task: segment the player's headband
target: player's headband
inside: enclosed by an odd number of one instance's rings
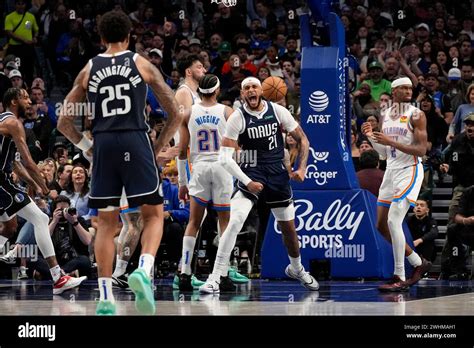
[[[407,77],[402,77],[404,78],[399,78],[393,81],[391,85],[392,90],[393,89],[400,86],[405,85],[413,86],[411,80]]]
[[[261,87],[261,81],[254,77],[247,77],[242,81],[241,86],[242,90],[247,84],[253,83],[251,84],[256,84]]]
[[[217,80],[217,84],[214,87],[206,89],[199,87],[199,91],[204,94],[211,94],[217,90],[220,86],[220,82],[218,78]]]

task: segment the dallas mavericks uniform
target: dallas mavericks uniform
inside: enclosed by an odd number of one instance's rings
[[[105,208],[109,206],[119,207],[123,189],[130,207],[136,207],[145,204],[155,205],[163,203],[163,199],[159,193],[160,181],[152,143],[147,133],[150,128],[146,120],[145,109],[146,105],[147,87],[140,74],[135,62],[138,55],[127,50],[114,55],[101,54],[89,61],[90,67],[90,74],[87,90],[88,101],[93,104],[92,132],[94,136],[94,145],[93,150],[94,162],[89,203],[90,208]]]
[[[202,106],[201,102],[192,106],[192,111],[188,124],[188,128],[190,136],[190,159],[193,169],[189,186],[189,193],[195,200],[199,204],[205,206],[212,201],[212,205],[215,210],[222,211],[226,211],[230,210],[230,201],[233,189],[233,185],[232,176],[217,163],[220,145],[226,128],[225,105],[219,104],[209,107]]]
[[[260,119],[252,115],[246,110],[245,105],[238,109],[243,119],[244,128],[238,140],[244,155],[244,160],[240,162],[240,167],[245,174],[253,181],[259,182],[263,184],[264,188],[258,195],[250,192],[244,184],[237,182],[236,190],[240,190],[248,198],[255,201],[259,196],[263,198],[270,208],[288,207],[292,202],[292,192],[289,180],[290,180],[288,172],[284,164],[284,141],[281,126],[272,103],[266,101],[267,109]],[[256,161],[250,160],[256,153]]]
[[[416,156],[407,154],[397,149],[386,146],[387,164],[387,168],[379,192],[378,205],[389,207],[392,202],[398,202],[406,198],[410,203],[410,205],[414,206],[423,182],[424,174],[421,158]],[[396,142],[409,145],[413,143],[413,128],[411,121],[414,114],[421,111],[412,105],[404,104],[406,106],[402,114],[398,118],[394,119],[389,116],[394,106],[388,109],[383,116],[382,133],[394,139]]]
[[[0,221],[9,221],[21,209],[31,202],[26,190],[13,183],[12,176],[13,166],[13,162],[16,158],[17,154],[17,150],[14,142],[11,137],[0,134],[0,214]],[[6,112],[1,114],[0,115],[0,123],[11,117],[15,118],[16,116],[10,112]]]

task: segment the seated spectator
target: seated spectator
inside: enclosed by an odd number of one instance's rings
[[[170,163],[166,165],[165,169],[163,171],[163,176],[167,179],[168,179],[170,183],[174,185],[178,185],[178,173],[176,165],[174,161],[171,161]]]
[[[432,262],[436,259],[435,240],[438,235],[438,227],[435,219],[429,216],[430,209],[429,206],[429,202],[423,199],[417,199],[414,210],[414,214],[407,219],[407,223],[411,233],[416,252],[421,256],[427,260]]]
[[[360,167],[360,152],[358,146],[357,148],[358,136],[357,130],[355,127],[351,127],[351,149],[352,159],[356,172],[359,171]]]
[[[474,84],[471,84],[468,88],[466,96],[466,99],[469,100],[469,103],[460,105],[456,112],[453,120],[451,123],[447,137],[448,143],[451,143],[452,139],[458,134],[464,131],[464,120],[470,115],[474,113]]]
[[[377,110],[380,104],[374,100],[371,94],[371,87],[365,80],[360,86],[358,90],[353,93],[353,105],[354,111],[358,119],[364,119],[370,115],[373,115]]]
[[[82,218],[78,217],[77,213],[74,209],[70,207],[70,200],[64,196],[58,196],[53,203],[53,215],[49,227],[58,263],[66,273],[71,274],[78,272],[81,275],[90,276],[91,264],[89,258],[88,246],[91,242],[92,237],[87,229],[87,224]],[[40,258],[35,265],[31,265],[40,275],[42,279],[50,279],[49,267],[44,259]]]
[[[228,63],[230,67],[230,71],[222,75],[221,81],[221,85],[222,93],[234,99],[238,97],[240,93],[241,82],[247,77],[252,76],[252,73],[244,68],[238,55],[234,54],[230,56]]]
[[[370,150],[373,150],[373,147],[369,140],[364,139],[360,141],[358,146],[359,150],[361,157],[363,153]]]
[[[447,236],[447,242],[443,251],[442,270],[440,277],[442,279],[463,280],[468,279],[468,274],[466,266],[467,256],[466,250],[463,244],[474,249],[474,185],[465,190],[460,200],[453,224],[448,225]]]
[[[69,164],[65,164],[67,165],[60,165],[57,170],[56,179],[51,182],[50,182],[48,187],[51,191],[50,194],[51,198],[55,199],[59,194],[61,192],[66,190],[68,185],[70,181],[71,171],[72,173],[73,166]]]
[[[360,157],[360,170],[356,174],[358,178],[361,189],[366,189],[377,197],[379,194],[379,190],[383,180],[384,172],[378,168],[379,164],[379,154],[374,150],[367,150],[362,153]]]
[[[68,185],[65,191],[64,189],[60,194],[66,196],[70,201],[71,206],[77,209],[77,213],[79,217],[87,216],[89,210],[88,206],[89,192],[89,179],[87,171],[82,164],[77,164],[73,166]]]
[[[71,161],[69,157],[67,145],[65,143],[61,142],[56,142],[58,143],[55,143],[52,149],[52,156],[59,166],[60,165],[65,165],[70,163]]]
[[[368,79],[363,82],[367,83],[371,89],[371,95],[374,100],[379,101],[382,93],[391,93],[391,84],[389,81],[382,78],[384,73],[382,65],[378,61],[374,61],[368,65]]]

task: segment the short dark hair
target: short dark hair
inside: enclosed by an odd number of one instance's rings
[[[199,56],[195,54],[191,54],[181,59],[177,62],[177,69],[181,76],[185,77],[186,75],[186,69],[187,69],[193,65],[196,61],[202,62]]]
[[[379,163],[379,154],[374,150],[367,150],[362,153],[360,157],[360,168],[362,169],[366,169],[377,168],[377,167]]]
[[[98,28],[100,35],[106,43],[113,43],[122,42],[126,39],[130,32],[132,24],[130,20],[126,14],[120,11],[109,11],[102,16],[100,20]]]
[[[56,210],[58,204],[61,203],[66,203],[70,205],[71,205],[71,201],[70,200],[67,196],[61,195],[59,195],[53,200],[52,205],[52,211]]]
[[[10,88],[5,92],[3,99],[3,104],[4,108],[7,108],[11,106],[13,100],[17,100],[19,99],[21,94],[22,88],[14,87]]]

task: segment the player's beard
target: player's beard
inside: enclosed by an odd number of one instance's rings
[[[262,100],[261,96],[254,96],[253,95],[252,100],[254,100],[253,97],[257,98],[257,101],[256,106],[254,106],[252,105],[256,103],[254,102],[250,103],[251,98],[249,97],[245,97],[245,100],[248,107],[252,110],[258,110],[261,104]]]
[[[26,119],[26,109],[23,105],[19,104],[18,107],[18,117],[24,119]]]

